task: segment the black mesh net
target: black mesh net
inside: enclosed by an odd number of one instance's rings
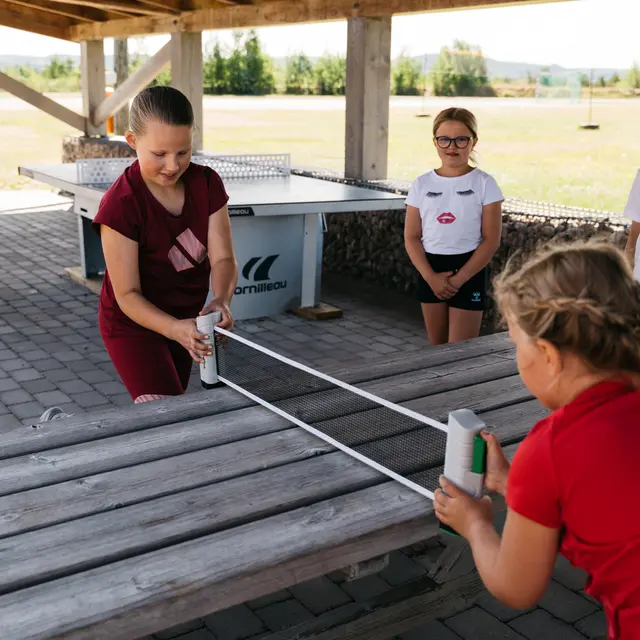
[[[218,335],[216,351],[219,375],[264,401],[274,406],[387,469],[396,473],[433,492],[437,487],[445,457],[446,435],[443,431],[312,374],[230,337]]]

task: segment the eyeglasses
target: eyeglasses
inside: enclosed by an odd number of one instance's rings
[[[463,149],[467,147],[471,139],[469,136],[459,136],[455,138],[451,138],[446,136],[439,136],[435,138],[438,147],[445,149],[450,147],[453,142],[456,148]]]

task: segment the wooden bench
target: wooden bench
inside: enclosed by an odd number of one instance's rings
[[[431,502],[227,388],[162,401],[103,411],[39,425],[14,427],[3,434],[0,458],[0,639],[5,640],[55,638],[97,640],[131,640],[408,546],[439,534]],[[505,444],[516,444],[546,412],[528,393],[517,375],[513,349],[503,333],[460,344],[424,350],[357,366],[333,369],[332,375],[434,418],[444,420],[451,409],[466,407],[478,412]],[[326,615],[296,631],[298,638],[383,639],[410,628],[426,618],[445,615],[478,595],[481,585],[474,571],[449,580],[444,570],[389,592],[365,607],[357,604]],[[293,636],[273,634],[274,640]]]

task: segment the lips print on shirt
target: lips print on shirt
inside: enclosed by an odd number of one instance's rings
[[[441,214],[436,218],[440,224],[449,224],[453,223],[456,219],[455,215],[453,213],[449,212],[444,212]]]

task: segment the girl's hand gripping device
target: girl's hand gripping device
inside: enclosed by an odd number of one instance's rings
[[[479,434],[485,427],[485,423],[481,420],[469,408],[452,411],[449,415],[444,471],[444,475],[448,480],[473,497],[478,498],[482,496],[484,485],[484,474],[486,470],[486,443]],[[459,535],[450,527],[441,523],[440,527],[443,532]]]
[[[209,339],[203,342],[211,346],[213,352],[211,356],[205,356],[204,362],[200,364],[200,374],[202,387],[206,389],[211,389],[219,386],[218,374],[216,356],[215,334],[214,331],[215,325],[220,321],[222,316],[220,312],[213,312],[206,315],[197,317],[197,328],[199,332],[209,336]]]

